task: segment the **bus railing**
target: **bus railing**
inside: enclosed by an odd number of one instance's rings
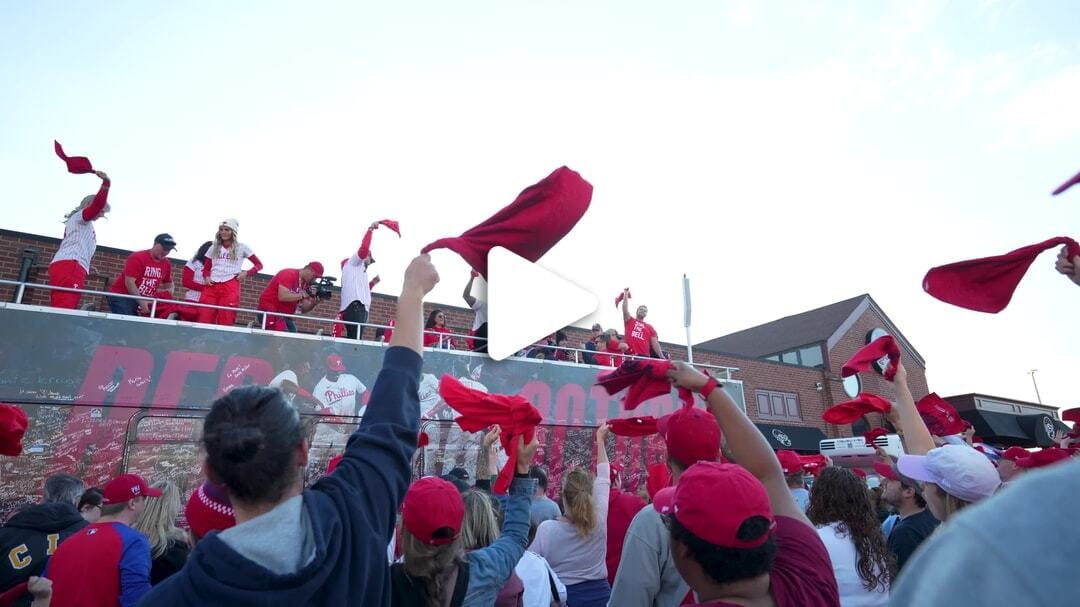
[[[256,309],[208,304],[188,300],[166,299],[85,289],[80,289],[0,279],[0,286],[11,286],[16,288],[15,305],[35,305],[22,303],[28,289],[78,293],[82,295],[130,299],[150,302],[149,316],[136,316],[139,320],[163,323],[180,323],[211,328],[230,325],[217,325],[157,317],[158,304],[215,309],[238,313],[254,314],[260,317],[258,329],[265,331],[268,317],[272,316],[313,322],[319,325],[329,325],[332,333],[334,324],[357,327],[359,336],[365,328],[392,330],[393,326],[374,323],[360,323],[333,318],[305,315],[289,314]],[[607,368],[611,367],[583,362],[586,356],[603,355],[619,362],[632,359],[646,360],[650,358],[620,352],[616,353],[537,343],[522,349],[516,359]],[[452,347],[455,340],[462,345],[476,336],[462,333],[435,331],[424,329],[424,335],[438,335],[440,345],[427,347],[434,350],[440,349],[455,352],[471,353],[469,349]],[[720,379],[730,379],[739,368],[734,367],[695,363],[694,368],[711,370]],[[536,349],[552,352],[567,352],[574,360],[546,359],[528,355]],[[284,331],[273,331],[283,336],[311,335]],[[321,327],[314,336],[326,339]],[[123,318],[131,317],[111,312],[107,314]],[[362,340],[377,343],[384,343],[377,340]],[[88,310],[73,310],[89,314]],[[250,322],[246,329],[254,329]],[[355,341],[343,337],[335,339]]]

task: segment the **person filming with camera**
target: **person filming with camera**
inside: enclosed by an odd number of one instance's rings
[[[317,261],[313,261],[300,269],[285,269],[277,272],[260,296],[257,309],[261,311],[288,314],[306,313],[313,309],[322,299],[313,287],[313,281],[322,277],[324,270],[323,265]],[[265,326],[266,330],[296,332],[295,326],[289,318],[268,314]]]

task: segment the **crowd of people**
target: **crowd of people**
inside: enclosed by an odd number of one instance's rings
[[[866,605],[1067,605],[1075,602],[1070,568],[1080,561],[1080,534],[1069,499],[1080,487],[1077,429],[1046,450],[998,449],[928,422],[908,387],[906,369],[897,358],[889,369],[896,401],[882,411],[904,447],[896,459],[880,449],[871,470],[852,469],[774,449],[714,377],[666,357],[641,305],[631,315],[629,289],[619,297],[625,322],[622,338],[596,325],[585,350],[595,361],[629,355],[654,359],[665,389],[678,388],[686,405],[652,423],[666,448],[666,464],[649,467],[644,493],[631,491],[607,455],[622,430],[604,422],[595,430],[595,458],[563,474],[559,487],[549,487],[533,429],[541,416],[521,397],[481,394],[483,420],[499,418],[504,424],[486,423],[475,471],[455,467],[442,477],[413,478],[413,462],[420,445],[420,388],[425,347],[444,345],[446,314],[438,309],[424,319],[422,302],[440,278],[428,255],[420,255],[406,269],[389,344],[361,420],[326,474],[310,485],[305,480],[313,431],[280,387],[236,387],[211,404],[201,434],[205,477],[185,501],[175,483],[122,473],[97,490],[64,473],[47,478],[40,502],[13,515],[0,530],[0,605],[304,605],[656,607],[691,605],[861,606]],[[228,219],[185,267],[183,284],[198,294],[194,301],[223,306],[195,310],[199,322],[232,324],[241,280],[262,266],[250,248],[237,241],[238,222]],[[95,242],[92,222],[107,210],[108,176],[98,171],[103,186],[67,217],[67,232],[49,274],[54,285],[82,289]],[[150,250],[133,253],[112,292],[166,300],[173,280],[165,256],[177,243],[161,233]],[[273,317],[310,304],[305,285],[324,272],[318,261],[276,274],[263,310]],[[341,318],[362,328],[370,305],[370,292],[353,283]],[[364,284],[375,223],[343,266]],[[145,301],[120,297],[108,301],[114,313],[149,314]],[[1056,269],[1080,285],[1080,257],[1062,251]],[[77,307],[78,291],[56,290],[53,305]],[[483,305],[472,297],[473,275],[463,295],[480,320]],[[459,410],[458,426],[475,430],[474,412]],[[481,323],[474,327],[474,345],[486,337]],[[344,371],[331,356],[327,369]],[[499,470],[500,449],[506,452],[506,466]]]

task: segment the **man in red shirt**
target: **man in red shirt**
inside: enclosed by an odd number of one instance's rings
[[[312,279],[323,276],[324,268],[320,262],[312,261],[301,269],[285,269],[278,272],[263,291],[258,302],[257,310],[287,314],[307,313],[318,304],[319,300],[309,294],[308,289]],[[266,330],[295,332],[295,328],[288,318],[268,314],[265,326]]]
[[[629,310],[630,290],[625,288],[621,303],[625,329],[625,342],[629,348],[629,353],[633,356],[663,358],[664,355],[655,330],[650,324],[643,322],[649,310],[643,305],[637,307],[635,316],[631,316]]]
[[[675,490],[672,511],[668,519],[672,555],[676,568],[694,592],[698,604],[716,606],[755,604],[783,607],[832,607],[840,605],[835,573],[823,542],[788,489],[781,466],[765,438],[715,380],[680,362],[668,373],[674,384],[702,394],[723,432],[732,456],[740,465],[702,461],[691,466],[681,475]]]
[[[147,499],[161,496],[161,490],[150,488],[141,477],[133,474],[125,474],[109,482],[103,489],[102,517],[62,543],[48,562],[44,576],[53,582],[52,607],[64,607],[77,605],[83,607],[127,607],[136,605],[151,588],[150,580],[151,558],[150,546],[146,536],[130,527],[145,507]]]
[[[112,293],[162,299],[172,299],[173,285],[171,275],[171,265],[166,256],[176,247],[176,242],[171,235],[164,233],[156,236],[152,249],[132,253],[127,259],[123,270],[113,283],[110,289]],[[149,315],[151,309],[150,302],[145,299],[106,296],[111,313],[130,315]],[[166,317],[173,309],[169,305],[158,304],[157,317]]]

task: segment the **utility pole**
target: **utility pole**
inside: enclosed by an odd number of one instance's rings
[[[1031,377],[1036,394],[1037,398],[1039,404],[1042,404],[1041,396],[1037,384],[1035,374],[1037,371],[1037,369],[1031,369],[1028,373]]]

